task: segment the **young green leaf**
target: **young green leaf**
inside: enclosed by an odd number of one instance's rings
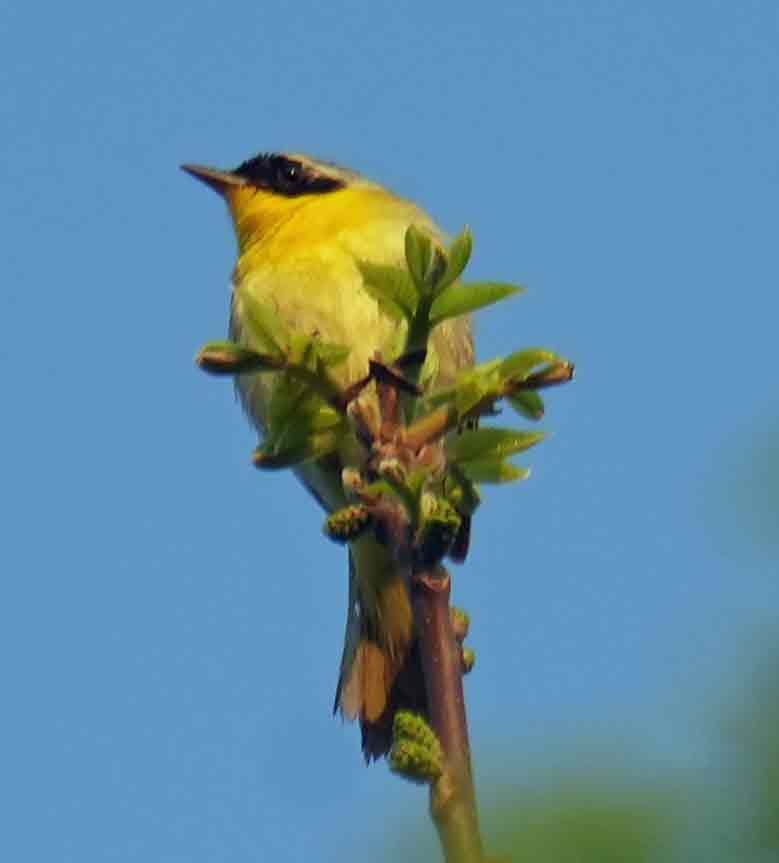
[[[287,353],[288,367],[294,366],[311,372],[315,372],[317,365],[317,357],[314,339],[299,331],[291,331]]]
[[[458,465],[450,463],[445,482],[445,489],[447,498],[462,516],[468,517],[473,515],[480,504],[481,500],[479,492],[473,482]]]
[[[455,393],[455,405],[457,412],[459,418],[464,418],[467,413],[484,399],[490,390],[476,374],[457,383]]]
[[[412,224],[408,228],[405,235],[405,253],[408,269],[417,287],[421,288],[424,284],[431,264],[432,244],[430,236]]]
[[[440,395],[434,394],[430,400],[437,401],[444,399],[443,403],[449,403],[453,400],[460,419],[464,418],[465,414],[484,399],[491,398],[498,399],[501,394],[500,379],[498,375],[500,360],[492,360],[469,369],[459,374],[454,388],[454,397],[449,396],[449,391],[443,391]]]
[[[519,382],[527,378],[534,369],[543,364],[556,362],[561,359],[558,355],[551,351],[539,348],[532,348],[513,353],[502,361],[500,368],[500,373],[502,380]]]
[[[436,286],[438,294],[443,291],[459,278],[466,266],[472,253],[473,239],[470,230],[466,227],[453,241],[448,251],[446,270]]]
[[[286,401],[277,398],[273,405],[273,424],[269,423],[268,437],[275,442],[293,440],[302,440],[313,434],[342,427],[344,423],[344,416],[329,405],[322,402],[320,398],[309,391],[305,391],[296,399],[296,389],[291,388]]]
[[[442,282],[448,266],[448,261],[443,249],[436,244],[433,244],[432,257],[425,278],[425,284],[429,292],[436,294],[440,291]]]
[[[303,382],[292,377],[288,371],[276,378],[268,405],[266,419],[269,439],[274,440],[281,436],[289,425],[294,423],[295,415],[302,412],[304,402],[311,397],[311,391]]]
[[[307,390],[311,395],[315,394],[326,401],[332,403],[337,402],[341,394],[340,389],[327,371],[327,365],[321,356],[322,352],[329,355],[330,363],[339,362],[348,354],[348,349],[337,345],[328,345],[319,341],[317,337],[311,337],[295,330],[289,334],[289,340],[285,357],[279,359],[277,363],[287,371],[284,379],[287,383],[276,383],[275,391],[292,387],[295,392],[303,392]]]
[[[490,427],[464,432],[448,441],[447,452],[451,461],[467,466],[468,462],[497,458],[501,459],[528,449],[542,440],[545,436],[543,432],[532,432]]]
[[[347,359],[352,349],[347,346],[316,341],[315,340],[314,344],[317,355],[325,367],[329,367],[339,365]]]
[[[406,484],[411,495],[417,501],[419,500],[426,482],[429,476],[430,471],[423,468],[417,468],[407,475]]]
[[[456,395],[456,387],[450,386],[434,390],[428,395],[425,396],[421,403],[419,414],[421,415],[442,405],[455,403]]]
[[[490,305],[523,291],[523,287],[504,283],[486,282],[476,283],[454,283],[439,294],[433,303],[431,311],[431,325],[435,326],[444,320],[462,315]]]
[[[413,280],[405,270],[395,267],[379,265],[364,261],[360,261],[358,266],[362,274],[364,287],[382,306],[390,315],[397,319],[405,318],[410,321],[417,307],[418,299],[418,292]]]
[[[463,472],[474,483],[491,483],[495,484],[523,480],[529,476],[530,470],[526,468],[521,468],[499,458],[494,458],[468,462],[462,465]]]
[[[506,397],[512,408],[525,418],[536,421],[541,419],[544,414],[544,406],[542,398],[536,391],[530,390],[525,390]]]
[[[293,463],[289,459],[303,460],[325,450],[332,450],[345,432],[346,428],[343,416],[333,408],[326,404],[298,381],[288,379],[286,375],[279,380],[270,401],[268,415],[268,433],[261,450],[263,457],[277,457],[286,463]]]
[[[286,444],[271,446],[267,443],[253,452],[253,462],[258,468],[269,469],[280,469],[294,466],[308,460],[321,458],[337,449],[340,437],[337,431],[328,431],[310,435],[304,439],[286,442]]]
[[[300,420],[300,424],[309,432],[318,432],[338,428],[344,424],[344,417],[331,406],[324,404],[317,398],[310,398],[302,407],[296,418]]]
[[[278,355],[285,354],[290,343],[290,335],[285,325],[270,305],[259,301],[246,289],[238,291],[238,296],[243,306],[250,334],[267,349]]]

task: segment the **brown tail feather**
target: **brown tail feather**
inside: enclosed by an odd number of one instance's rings
[[[414,641],[391,687],[382,713],[373,720],[366,715],[360,717],[362,737],[362,747],[366,762],[377,759],[387,754],[392,744],[392,727],[395,714],[400,710],[410,710],[427,716],[427,706],[421,662],[417,642]]]
[[[369,761],[387,753],[391,745],[392,722],[396,711],[403,708],[421,711],[425,709],[424,684],[418,652],[414,644],[412,613],[406,585],[402,577],[394,568],[386,550],[373,540],[359,541],[350,550],[350,589],[346,636],[335,706],[347,719],[360,719],[364,754]]]

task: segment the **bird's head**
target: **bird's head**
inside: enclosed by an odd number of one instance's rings
[[[215,190],[228,204],[235,226],[239,247],[242,252],[252,243],[262,238],[305,206],[345,190],[360,182],[359,174],[299,154],[260,154],[244,162],[231,172],[193,164],[182,164],[182,169]]]

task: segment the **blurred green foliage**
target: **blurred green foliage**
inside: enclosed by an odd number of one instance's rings
[[[586,773],[572,761],[570,767],[549,775],[517,764],[514,774],[522,779],[522,787],[506,783],[512,769],[505,764],[497,774],[479,783],[482,828],[486,846],[491,857],[518,863],[762,863],[779,862],[779,644],[743,680],[739,691],[712,720],[709,741],[713,762],[697,773],[674,771],[655,773],[649,782],[645,764],[636,756],[633,768],[623,752],[601,753],[599,771]],[[437,851],[420,833],[422,825],[417,819],[393,833],[400,837],[383,860],[425,863],[438,860]]]
[[[723,737],[729,746],[730,757],[746,778],[746,795],[751,803],[745,827],[751,839],[751,844],[756,852],[771,855],[766,858],[779,861],[779,644],[761,659],[750,675],[746,676],[736,703],[725,712],[727,717],[723,725]]]
[[[484,813],[484,831],[490,854],[508,854],[514,863],[537,863],[542,860],[562,863],[651,863],[670,846],[674,826],[672,796],[639,794],[633,789],[606,789],[584,778],[574,783],[563,779],[559,788],[547,790],[541,795],[506,792],[495,807]]]

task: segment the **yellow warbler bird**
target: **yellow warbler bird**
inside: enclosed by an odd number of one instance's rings
[[[234,271],[230,323],[230,338],[255,350],[241,296],[247,291],[255,301],[269,306],[291,331],[350,348],[347,360],[332,371],[343,388],[364,376],[374,355],[397,344],[401,323],[386,313],[364,286],[358,262],[405,267],[404,236],[411,223],[421,228],[442,244],[443,236],[427,214],[411,202],[352,171],[299,154],[260,154],[228,172],[191,164],[182,168],[218,192],[228,205],[238,242],[238,260]],[[414,648],[413,621],[407,585],[392,563],[391,554],[372,537],[364,535],[350,545],[350,582],[346,636],[335,705],[348,718],[360,718],[365,757],[377,757],[389,750],[393,712],[402,707],[424,709],[424,694],[419,659]],[[474,362],[469,318],[461,317],[437,325],[429,342],[425,372],[432,386],[451,384],[459,370]],[[347,504],[341,481],[342,468],[350,466],[344,453],[300,464],[296,473],[328,513]],[[264,430],[267,407],[276,375],[243,374],[237,378],[237,387],[248,415],[261,434]]]

